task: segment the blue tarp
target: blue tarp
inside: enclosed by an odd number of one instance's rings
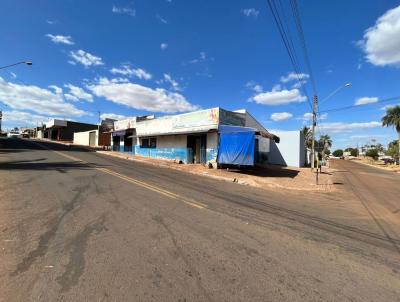
[[[255,141],[255,129],[251,128],[243,127],[220,125],[218,129],[220,136],[220,140],[218,154],[218,163],[222,164],[245,165],[254,165]]]

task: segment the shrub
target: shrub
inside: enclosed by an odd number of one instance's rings
[[[343,156],[343,150],[342,149],[339,149],[335,150],[332,154],[334,155],[332,156],[339,157]]]
[[[377,160],[379,156],[378,154],[378,150],[376,149],[371,149],[366,152],[366,156],[371,157],[376,160],[376,158]]]

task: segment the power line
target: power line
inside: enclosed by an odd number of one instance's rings
[[[335,108],[330,109],[321,111],[323,113],[333,112],[346,110],[350,109],[363,107],[369,105],[373,105],[387,102],[395,100],[400,100],[400,96],[395,96],[397,97],[392,97],[380,100],[376,102],[372,103],[356,105],[351,105],[343,107]]]
[[[287,23],[286,16],[282,12],[282,18],[277,7],[273,0],[268,0],[267,2],[269,6],[275,22],[278,28],[278,30],[283,42],[289,57],[296,75],[298,81],[306,97],[309,104],[310,108],[313,108],[311,103],[310,98],[301,78],[300,77],[301,72],[299,66],[296,53],[292,39],[291,39],[289,27]],[[279,1],[282,10],[283,12],[283,7],[281,2]],[[282,20],[283,19],[286,25],[286,29]]]
[[[300,43],[303,50],[304,55],[307,69],[310,76],[310,78],[314,93],[314,95],[317,95],[317,91],[315,81],[313,74],[309,57],[309,54],[306,43],[304,31],[302,25],[301,18],[298,5],[296,0],[290,0],[290,3],[297,30],[299,37]]]

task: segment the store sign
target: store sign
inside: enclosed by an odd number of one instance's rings
[[[218,124],[219,108],[213,108],[211,109],[203,110],[179,115],[172,117],[173,119],[172,125],[174,129],[184,128],[188,128],[206,126]]]
[[[117,121],[114,122],[114,131],[117,131],[131,129],[136,127],[136,118],[130,118],[126,119]]]

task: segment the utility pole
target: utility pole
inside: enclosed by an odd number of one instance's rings
[[[2,112],[0,109],[0,135],[2,132]]]
[[[313,104],[312,123],[312,160],[311,165],[312,171],[315,167],[315,129],[317,121],[317,107],[318,99],[316,95],[315,95],[313,99]]]

